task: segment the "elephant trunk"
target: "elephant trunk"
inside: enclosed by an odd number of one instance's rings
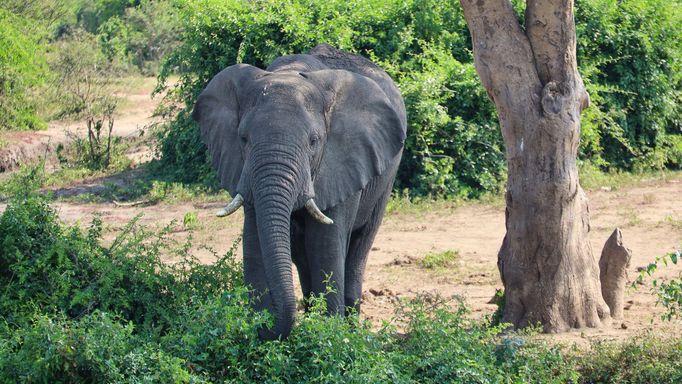
[[[294,167],[280,163],[264,165],[256,168],[252,185],[253,199],[263,262],[270,297],[271,311],[275,318],[273,329],[261,331],[261,337],[268,339],[288,336],[293,326],[296,310],[296,306],[293,283],[290,236],[290,217],[297,200],[300,189],[300,172]]]

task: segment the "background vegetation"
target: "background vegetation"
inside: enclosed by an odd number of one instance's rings
[[[45,72],[44,63],[41,59],[40,48],[38,43],[31,34],[26,34],[28,21],[23,19],[4,9],[0,8],[0,129],[39,129],[45,125],[36,115],[36,108],[35,101],[31,96],[32,88],[36,87],[42,83]]]
[[[66,45],[92,41],[94,50],[120,73],[160,74],[159,91],[168,85],[169,76],[180,75],[180,81],[172,84],[168,107],[182,106],[160,135],[161,167],[165,176],[178,181],[216,185],[194,122],[188,117],[197,94],[214,74],[228,65],[243,61],[263,68],[279,55],[306,51],[323,42],[369,57],[387,70],[401,88],[408,108],[409,132],[396,190],[408,189],[411,196],[421,195],[469,197],[501,189],[505,176],[504,153],[495,111],[479,82],[473,64],[469,34],[460,8],[456,1],[416,0],[327,1],[305,0],[107,0],[29,1],[9,0],[0,5],[0,128],[5,129],[36,129],[44,126],[44,120],[61,116],[57,113],[68,103],[48,91],[59,87],[57,80],[64,77],[48,58]],[[605,171],[638,171],[682,168],[682,14],[679,3],[660,0],[576,0],[579,67],[592,99],[592,106],[584,112],[580,157],[587,166]],[[523,0],[513,0],[522,20]]]
[[[237,61],[264,67],[278,55],[307,51],[321,41],[369,57],[385,69],[398,83],[406,100],[409,124],[408,137],[396,189],[408,188],[413,195],[468,196],[499,189],[505,173],[504,152],[494,109],[479,82],[474,68],[469,36],[460,7],[455,1],[415,0],[348,1],[276,0],[237,1],[183,0],[177,2],[182,28],[181,44],[165,61],[160,78],[162,82],[173,72],[181,75],[174,97],[186,105],[163,134],[161,144],[162,162],[180,178],[188,181],[200,179],[208,173],[203,146],[198,139],[197,128],[188,116],[196,96],[210,78],[221,69]],[[592,99],[592,106],[584,114],[580,158],[606,171],[617,169],[634,171],[682,167],[681,103],[682,79],[682,16],[678,3],[659,0],[600,0],[575,2],[580,69]],[[523,1],[515,1],[516,8],[521,11]]]
[[[177,45],[179,26],[170,1],[139,0],[5,0],[0,5],[0,130],[20,130],[45,128],[45,120],[69,117],[78,117],[79,100],[69,97],[63,97],[62,87],[76,86],[76,82],[65,83],[63,79],[86,79],[86,72],[100,72],[96,75],[117,76],[133,73],[153,74],[157,71],[161,58]],[[78,52],[72,56],[79,71],[70,71],[59,58],[65,55],[64,51]],[[97,77],[88,79],[97,83]],[[101,89],[90,88],[95,93]]]

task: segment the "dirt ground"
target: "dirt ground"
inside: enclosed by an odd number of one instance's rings
[[[504,235],[504,207],[500,204],[435,202],[430,204],[400,207],[387,214],[369,256],[363,290],[362,316],[377,324],[392,317],[397,298],[411,297],[423,292],[437,293],[443,296],[461,298],[471,310],[471,317],[481,318],[494,312],[497,306],[489,303],[496,290],[502,287],[496,265],[497,252]],[[590,243],[597,259],[604,243],[616,227],[621,227],[625,245],[632,250],[633,257],[628,272],[630,280],[636,278],[638,268],[645,266],[659,256],[682,246],[682,175],[665,179],[643,181],[637,185],[610,190],[606,188],[587,192],[590,201],[591,223]],[[193,235],[196,243],[208,245],[221,253],[225,252],[241,234],[242,210],[227,218],[217,218],[213,214],[223,203],[161,203],[149,206],[119,207],[112,203],[90,203],[54,202],[62,220],[87,224],[95,213],[101,214],[105,223],[110,229],[110,236],[139,213],[143,213],[142,223],[160,227],[175,219],[181,222],[186,212],[195,212],[199,219]],[[624,321],[599,329],[591,329],[546,336],[553,340],[583,343],[591,339],[622,339],[650,331],[666,334],[681,334],[682,322],[661,322],[660,315],[663,311],[650,291],[650,282],[636,289],[628,289],[625,294],[626,308]],[[142,90],[126,97],[131,101],[119,120],[118,135],[130,135],[151,122],[151,114],[156,104]],[[424,268],[420,262],[427,254],[448,251],[459,253],[453,266],[434,270]],[[655,276],[659,278],[674,277],[682,273],[682,264],[660,269]],[[149,158],[151,150],[143,148],[136,152],[136,161],[141,162]],[[203,262],[211,263],[212,255],[205,251],[199,254]],[[57,132],[65,127],[63,123],[52,124],[49,132]],[[184,237],[188,233],[180,230],[175,236]],[[77,189],[82,186],[74,185],[68,188]]]

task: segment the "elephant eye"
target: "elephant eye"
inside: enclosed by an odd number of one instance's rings
[[[315,147],[319,141],[319,137],[316,135],[311,135],[310,138],[310,145],[311,147]]]
[[[248,140],[247,136],[246,135],[242,135],[241,137],[240,135],[240,140],[242,144],[246,144]]]

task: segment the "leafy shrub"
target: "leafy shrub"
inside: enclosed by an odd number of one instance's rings
[[[667,340],[656,336],[645,334],[634,338],[623,343],[596,342],[589,353],[581,357],[581,383],[676,383],[682,381],[682,362],[680,358],[682,354],[682,339]]]
[[[44,128],[45,124],[36,114],[36,103],[31,94],[32,89],[41,84],[46,73],[43,48],[40,40],[30,33],[29,22],[0,7],[0,130],[20,130]]]
[[[588,354],[528,338],[526,334],[499,335],[503,327],[468,319],[466,307],[429,294],[401,302],[391,323],[386,322],[377,332],[355,315],[345,318],[327,316],[324,295],[312,298],[287,340],[260,341],[257,330],[273,321],[267,312],[254,312],[241,275],[241,267],[229,252],[210,265],[203,265],[193,258],[191,241],[176,244],[169,236],[172,226],[152,232],[132,220],[112,241],[102,241],[103,223],[96,218],[86,230],[62,224],[44,198],[32,192],[40,173],[29,173],[25,184],[13,183],[10,202],[0,219],[0,382],[50,382],[291,383],[479,383],[678,382],[682,374],[679,358],[682,340],[639,339],[624,345],[600,342]]]
[[[679,3],[660,0],[599,0],[599,1],[576,1],[576,19],[578,38],[578,58],[585,82],[595,106],[587,110],[583,120],[583,142],[581,149],[583,156],[591,158],[605,166],[632,170],[674,168],[682,166],[682,118],[682,26],[682,14]]]
[[[13,318],[24,318],[30,313],[57,310],[72,318],[80,318],[97,310],[118,314],[137,325],[140,330],[161,332],[170,327],[177,311],[189,302],[214,295],[232,287],[240,281],[235,275],[238,269],[229,252],[211,268],[207,268],[190,255],[185,255],[191,247],[191,242],[175,245],[168,237],[172,230],[173,223],[159,232],[150,231],[137,224],[138,217],[125,226],[108,247],[100,243],[103,227],[100,218],[95,218],[85,234],[77,227],[63,227],[43,197],[29,193],[12,200],[0,218],[0,281],[5,288],[0,305],[0,312],[8,314]],[[162,262],[162,257],[181,257],[177,263]]]
[[[153,344],[148,344],[133,335],[134,326],[102,312],[96,311],[75,322],[60,316],[36,315],[29,325],[18,329],[12,333],[11,338],[4,340],[4,347],[9,353],[0,359],[0,379],[30,383],[37,382],[62,382],[77,383],[110,382],[143,382],[188,383],[192,377],[182,359],[166,354]]]
[[[682,272],[678,277],[665,280],[653,279],[651,291],[658,297],[658,301],[667,311],[661,315],[662,319],[670,321],[674,318],[682,318]],[[651,276],[661,267],[668,266],[669,261],[675,266],[682,258],[682,250],[677,250],[658,257],[652,262],[637,276],[636,280],[632,283],[632,287],[636,287],[637,285],[642,283],[647,276]]]
[[[127,8],[139,3],[139,0],[80,0],[76,12],[78,23],[90,33],[96,33],[100,26],[115,17],[123,15]]]
[[[97,28],[97,33],[105,53],[110,60],[118,60],[122,62],[131,64],[145,74],[152,74],[157,73],[161,59],[177,45],[179,34],[179,21],[174,10],[172,1],[142,0],[137,5],[126,8],[122,14],[111,17]]]
[[[408,377],[421,383],[510,383],[514,382],[559,383],[574,382],[579,375],[573,358],[561,346],[553,346],[540,342],[530,342],[521,334],[511,334],[499,338],[499,333],[507,324],[493,327],[486,323],[473,321],[466,318],[468,311],[461,303],[453,310],[447,301],[438,296],[426,295],[409,302],[397,310],[397,318],[406,324],[406,334],[404,340],[399,341],[393,348],[399,348],[398,361],[400,366],[409,373]]]
[[[282,54],[304,52],[323,42],[366,56],[384,68],[398,83],[406,102],[409,129],[396,186],[398,190],[409,189],[413,195],[474,196],[484,191],[497,191],[504,180],[505,160],[496,114],[475,73],[468,31],[460,7],[456,3],[430,0],[391,1],[324,1],[298,0],[283,2],[271,0],[243,1],[183,0],[178,2],[183,31],[182,44],[170,54],[161,71],[161,87],[170,74],[179,72],[180,80],[172,95],[184,104],[184,108],[161,135],[162,167],[182,181],[211,180],[203,144],[199,141],[197,127],[189,117],[196,96],[215,73],[234,63],[241,62],[263,67]],[[580,156],[604,169],[615,168],[633,170],[681,166],[680,109],[682,42],[679,5],[661,0],[601,0],[597,2],[579,1],[576,6],[579,64],[592,99],[592,106],[584,113]],[[522,10],[523,2],[515,1],[516,10]]]

